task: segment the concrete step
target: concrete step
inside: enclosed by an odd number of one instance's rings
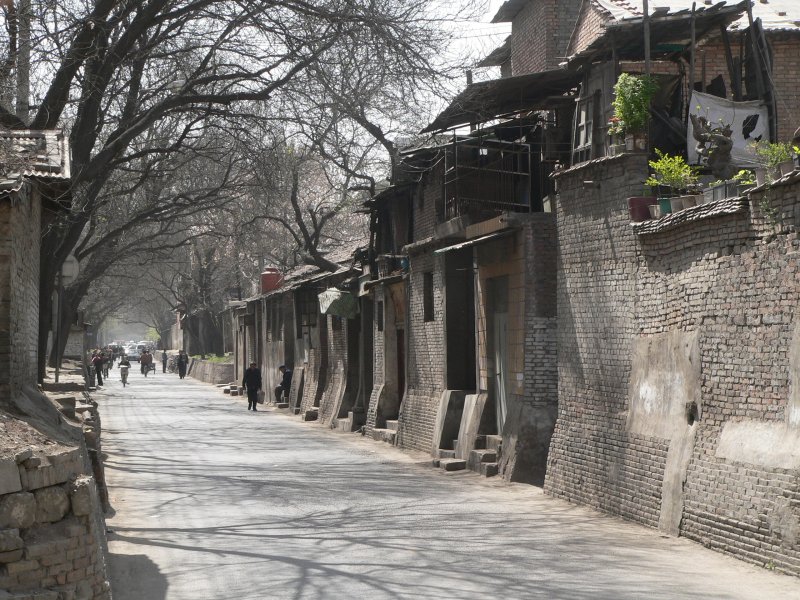
[[[455,450],[439,449],[437,451],[437,458],[455,458]]]
[[[231,393],[231,389],[228,387],[227,387],[223,389],[223,393],[226,394],[230,395]]]
[[[499,471],[499,467],[498,463],[480,463],[480,475],[487,477],[491,477],[497,475]]]
[[[233,396],[239,396],[239,390],[237,389],[230,389],[230,395]]]
[[[398,430],[398,420],[387,420],[386,423],[386,429],[388,429],[396,431]]]
[[[285,402],[283,403],[279,403],[275,406],[280,409],[285,409],[289,408],[289,403],[285,403]]]
[[[298,407],[296,407],[293,409],[293,413],[296,415],[299,415],[301,411],[302,410]]]
[[[338,418],[333,421],[332,427],[335,431],[340,432],[348,433],[352,432],[352,417],[346,418]]]
[[[485,438],[486,443],[485,447],[486,449],[495,450],[499,456],[501,454],[502,442],[502,436],[498,435],[486,435]]]
[[[453,459],[440,459],[440,467],[446,471],[455,471],[464,470],[466,467],[466,460],[451,458]]]
[[[475,441],[474,448],[477,449],[486,449],[486,435],[477,435]]]
[[[303,417],[303,421],[316,421],[318,417],[318,409],[316,407],[305,411]]]
[[[397,432],[393,430],[389,429],[382,429],[376,428],[372,430],[372,435],[373,439],[377,441],[382,441],[394,445],[396,437]]]
[[[467,468],[476,472],[480,472],[481,464],[484,463],[497,463],[497,453],[493,450],[477,449],[471,451],[467,463]]]

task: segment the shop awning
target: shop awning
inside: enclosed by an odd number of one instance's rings
[[[359,306],[357,298],[352,293],[332,288],[319,293],[318,297],[321,313],[333,315],[345,318],[354,318],[358,313]]]
[[[575,100],[566,94],[578,85],[582,78],[579,74],[562,69],[498,79],[472,84],[457,96],[451,103],[422,133],[441,131],[461,125],[484,122],[526,111],[550,109]]]
[[[461,243],[439,249],[434,251],[434,254],[438,254],[461,249],[487,242],[511,235],[516,232],[516,229],[507,229],[502,231],[497,232],[471,239]]]

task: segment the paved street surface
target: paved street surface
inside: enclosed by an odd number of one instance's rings
[[[753,567],[680,539],[665,538],[650,530],[545,496],[537,488],[482,479],[471,473],[446,474],[432,468],[424,455],[409,456],[389,446],[353,435],[337,434],[271,410],[248,412],[244,400],[222,395],[218,388],[161,372],[146,378],[133,371],[129,387],[123,390],[115,368],[104,391],[97,395],[101,408],[106,471],[114,516],[108,520],[111,576],[115,600],[247,600],[319,598],[418,599],[538,598],[555,599],[800,599],[800,581]]]

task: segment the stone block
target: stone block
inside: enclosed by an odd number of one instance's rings
[[[455,471],[464,470],[468,461],[460,459],[440,459],[440,467],[446,471]]]
[[[38,569],[40,565],[37,560],[22,560],[7,564],[5,568],[8,575],[18,575],[18,574],[33,570]]]
[[[5,564],[16,562],[22,559],[23,553],[22,549],[0,552],[0,563]],[[2,597],[0,595],[0,600]]]
[[[23,489],[20,479],[18,466],[14,457],[9,457],[5,458],[0,458],[0,495],[17,492]]]
[[[36,514],[36,502],[33,494],[28,492],[16,492],[18,493],[9,494],[0,499],[0,527],[10,528],[15,529],[28,528],[35,522]]]
[[[22,463],[33,456],[33,449],[29,448],[20,452],[15,455],[15,459],[18,464]]]
[[[0,530],[0,552],[6,552],[22,548],[24,545],[23,539],[19,536],[19,529],[8,529]]]
[[[34,496],[36,500],[36,520],[41,523],[46,522],[54,522],[62,520],[69,510],[70,506],[70,501],[66,491],[62,486],[57,485],[39,489],[34,492]]]
[[[70,499],[73,513],[77,516],[82,516],[90,514],[92,509],[92,488],[94,485],[94,481],[87,477],[82,477],[74,482],[70,495]]]

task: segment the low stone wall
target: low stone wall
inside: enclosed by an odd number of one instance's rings
[[[233,382],[235,379],[234,366],[233,362],[229,363],[220,363],[197,359],[192,359],[189,366],[188,375],[203,382],[214,384],[224,384]]]
[[[51,447],[46,450],[27,448],[0,459],[0,590],[11,592],[10,598],[28,598],[104,600],[111,598],[109,584],[106,580],[104,555],[105,537],[101,505],[94,479],[85,474],[85,458],[79,448]]]

